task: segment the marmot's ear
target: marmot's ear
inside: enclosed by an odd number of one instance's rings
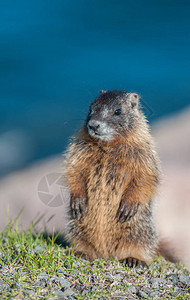
[[[140,96],[138,94],[134,93],[129,93],[128,96],[129,102],[130,100],[131,106],[132,108],[137,107],[138,107],[139,100]]]
[[[100,90],[99,92],[100,94],[104,94],[108,91],[104,90]]]

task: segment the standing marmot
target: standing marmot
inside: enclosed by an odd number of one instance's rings
[[[79,133],[72,141],[66,153],[64,171],[66,181],[71,193],[71,219],[66,230],[66,238],[75,248],[75,252],[80,255],[84,254],[91,260],[98,258],[114,258],[126,262],[130,266],[137,265],[143,262],[150,263],[157,246],[157,239],[153,220],[152,205],[153,198],[158,182],[159,174],[158,161],[153,142],[145,118],[138,105],[139,96],[134,93],[128,93],[121,91],[102,91],[100,95],[91,105],[87,120]]]

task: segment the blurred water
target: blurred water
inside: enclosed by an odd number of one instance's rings
[[[1,20],[0,33],[0,77],[1,81],[0,92],[0,149],[3,134],[3,143],[5,143],[4,137],[13,132],[16,136],[23,137],[23,142],[15,144],[13,138],[9,153],[16,151],[21,153],[20,158],[11,168],[20,167],[36,159],[61,152],[64,148],[68,138],[82,121],[90,103],[101,89],[121,89],[138,92],[142,95],[142,99],[150,108],[153,113],[149,120],[155,119],[163,115],[171,113],[189,105],[190,85],[190,1],[161,0],[157,1],[123,0],[57,0],[19,1],[8,0],[0,4],[0,16]],[[9,158],[5,155],[0,164],[0,174],[10,171],[5,162]],[[26,150],[23,156],[23,149]]]

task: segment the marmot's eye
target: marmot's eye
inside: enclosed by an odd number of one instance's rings
[[[121,113],[121,109],[117,109],[116,111],[115,109],[114,115],[120,115]]]

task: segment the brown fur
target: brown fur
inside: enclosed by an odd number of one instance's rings
[[[132,120],[127,129],[118,130],[119,134],[111,141],[101,141],[90,136],[85,124],[79,133],[73,140],[69,146],[65,156],[64,171],[67,184],[71,192],[71,208],[76,199],[85,199],[83,203],[86,208],[86,212],[80,215],[78,219],[72,216],[67,228],[66,237],[69,242],[75,246],[75,251],[85,255],[91,260],[98,258],[108,258],[112,257],[120,260],[124,260],[129,257],[133,257],[146,263],[150,263],[155,251],[157,244],[157,239],[155,231],[152,210],[152,201],[158,182],[159,175],[158,160],[154,149],[154,145],[145,119],[138,107],[134,114],[132,108],[128,108],[128,113]],[[123,209],[122,207],[136,208],[134,215],[128,221],[120,222],[116,216],[118,211]],[[103,92],[95,102],[96,107],[102,103],[106,102],[106,92]],[[111,95],[111,96],[115,99],[115,94]],[[108,103],[108,108],[112,105]],[[124,97],[123,94],[118,97]]]

